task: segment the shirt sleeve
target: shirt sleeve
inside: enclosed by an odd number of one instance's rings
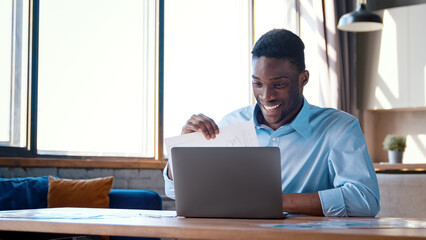
[[[165,183],[165,192],[166,196],[167,196],[172,199],[175,199],[175,193],[174,184],[173,180],[170,179],[167,174],[169,165],[167,164],[163,171],[163,176]]]
[[[334,187],[333,189],[324,190],[319,192],[324,215],[327,216],[367,216],[372,217],[376,216],[380,209],[380,196],[376,174],[370,156],[369,156],[365,140],[357,120],[354,120],[348,127],[344,129],[336,142],[332,148],[329,156],[328,163],[330,174]]]

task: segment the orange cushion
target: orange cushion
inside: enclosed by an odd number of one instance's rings
[[[83,179],[79,180],[75,179],[58,179],[49,175],[48,203],[48,207],[80,207],[103,208],[109,208],[109,193],[113,185],[114,177],[109,177],[89,179]]]

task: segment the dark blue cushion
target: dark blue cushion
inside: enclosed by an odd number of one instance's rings
[[[16,178],[8,179],[0,178],[0,210],[12,210],[22,209],[47,208],[47,197],[49,180],[47,175],[42,177],[36,177]]]
[[[109,194],[110,200],[110,208],[129,209],[137,209],[158,210],[162,210],[162,199],[160,195],[156,192],[150,190],[134,189],[112,189]]]

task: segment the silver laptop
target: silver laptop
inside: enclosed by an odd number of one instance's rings
[[[280,152],[278,147],[173,147],[171,151],[173,161],[172,168],[174,179],[177,215],[187,217],[226,218],[283,218],[281,180]]]

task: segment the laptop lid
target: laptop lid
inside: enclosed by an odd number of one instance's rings
[[[193,217],[241,218],[283,218],[282,204],[280,152],[278,147],[173,147],[171,151],[173,162],[173,171],[177,212],[178,216]]]

